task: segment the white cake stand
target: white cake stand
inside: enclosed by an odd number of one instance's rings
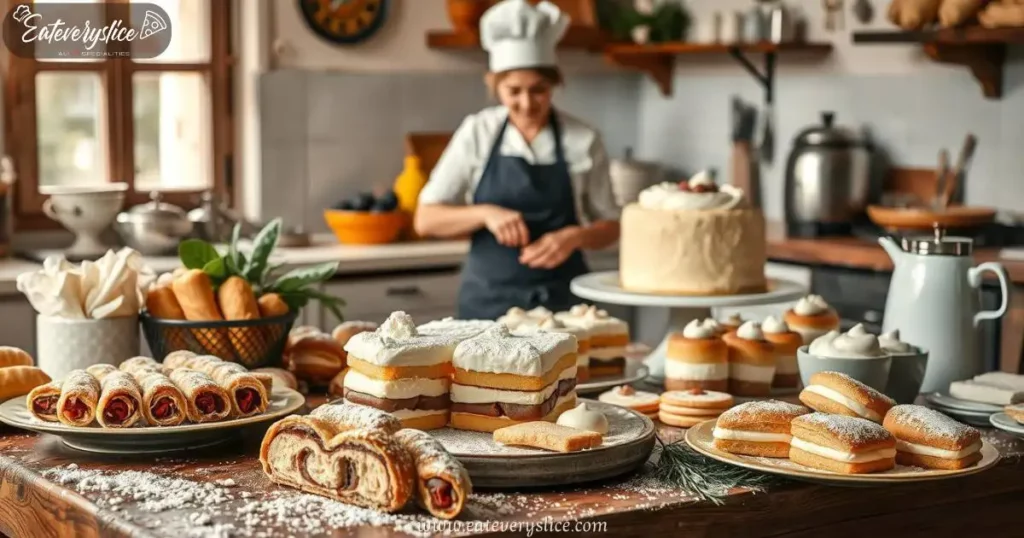
[[[650,353],[644,360],[650,371],[650,380],[663,384],[668,335],[675,331],[681,331],[692,319],[703,319],[711,316],[711,308],[720,307],[750,306],[776,303],[795,300],[805,295],[806,289],[798,283],[779,279],[769,279],[767,293],[724,296],[687,296],[632,292],[621,288],[618,271],[591,273],[577,277],[571,283],[571,291],[580,298],[617,305],[660,307],[669,308],[668,332],[659,346]]]

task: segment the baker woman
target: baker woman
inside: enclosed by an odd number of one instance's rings
[[[449,238],[471,235],[471,250],[463,268],[458,317],[465,319],[495,319],[514,306],[530,309],[541,305],[553,311],[565,310],[579,301],[570,292],[570,280],[589,271],[581,250],[604,248],[618,241],[620,211],[611,189],[607,153],[597,132],[579,120],[552,108],[553,90],[563,82],[556,64],[555,48],[568,26],[569,18],[548,1],[533,5],[526,0],[505,0],[488,10],[480,22],[481,42],[490,55],[486,84],[500,104],[467,117],[453,136],[421,194],[414,225],[420,235]]]

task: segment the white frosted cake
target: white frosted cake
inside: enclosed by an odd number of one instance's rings
[[[742,191],[728,185],[719,187],[705,174],[699,174],[687,182],[658,184],[647,189],[640,194],[638,202],[627,206],[622,214],[620,256],[620,277],[624,289],[641,292],[692,295],[726,295],[764,292],[767,286],[764,269],[767,260],[764,216],[760,210],[749,208]]]

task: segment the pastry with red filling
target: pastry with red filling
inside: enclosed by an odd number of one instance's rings
[[[57,403],[57,418],[63,424],[69,426],[87,426],[93,422],[97,405],[100,397],[101,388],[99,382],[85,370],[74,370],[67,375],[62,384],[61,395]]]
[[[216,422],[227,418],[231,412],[231,404],[227,392],[215,381],[209,376],[202,372],[185,368],[177,368],[170,373],[170,379],[184,394],[186,401],[186,411],[189,419],[194,423]]]
[[[142,413],[149,424],[157,426],[177,426],[186,420],[187,406],[185,397],[181,390],[174,384],[166,374],[170,371],[149,357],[135,357],[121,364],[120,369],[132,375],[140,386],[142,391]]]
[[[236,418],[241,418],[263,413],[269,404],[269,400],[266,387],[259,377],[251,373],[243,366],[239,364],[222,360],[216,357],[208,355],[196,355],[180,361],[170,361],[188,368],[203,372],[219,384],[229,396],[232,416]],[[164,359],[166,364],[169,359]]]
[[[131,374],[115,369],[103,376],[101,384],[101,393],[96,414],[97,420],[103,428],[126,428],[135,425],[141,418],[142,397],[139,385]]]
[[[58,422],[57,411],[57,404],[61,394],[62,381],[58,380],[49,382],[34,389],[28,394],[26,404],[29,411],[32,416],[39,420],[47,422]]]
[[[472,492],[472,486],[468,472],[458,459],[448,453],[440,442],[429,434],[419,430],[403,429],[396,434],[395,438],[412,457],[416,470],[416,495],[418,503],[435,517],[446,519],[454,519],[461,512],[468,497]]]

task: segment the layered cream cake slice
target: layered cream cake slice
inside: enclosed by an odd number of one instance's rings
[[[590,336],[589,378],[621,375],[624,371],[626,362],[625,356],[627,347],[630,342],[629,324],[592,305],[579,304],[567,311],[556,314],[556,319],[567,326],[586,329]]]
[[[512,334],[506,326],[498,324],[477,336],[459,343],[454,352],[453,363],[455,368],[451,392],[451,426],[455,428],[487,432],[518,423],[542,420],[555,422],[560,413],[575,406],[576,366],[577,339],[570,334],[534,331],[528,334]]]
[[[458,340],[447,334],[420,334],[410,316],[404,312],[394,312],[377,330],[354,335],[345,346],[348,356],[349,371],[344,380],[344,399],[348,402],[372,407],[391,413],[402,421],[404,427],[424,430],[442,428],[448,423],[450,402],[449,395],[452,353]]]
[[[426,323],[417,327],[417,330],[420,335],[443,336],[448,336],[454,338],[459,341],[478,335],[488,328],[495,326],[497,322],[490,320],[461,320],[449,317]]]
[[[577,338],[577,347],[576,359],[577,372],[576,377],[578,382],[587,381],[590,377],[589,363],[590,359],[590,334],[588,330],[582,327],[574,327],[568,326],[554,318],[553,314],[549,313],[547,317],[529,324],[520,324],[515,327],[510,327],[513,333],[526,334],[538,331],[571,334]]]

